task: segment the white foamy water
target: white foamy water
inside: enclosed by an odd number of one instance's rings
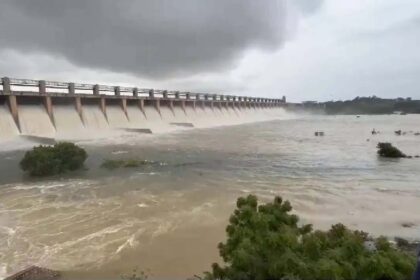
[[[192,114],[191,116],[188,116],[181,107],[177,106],[175,107],[174,108],[175,122],[182,123],[192,123],[194,118],[196,114]]]
[[[110,127],[117,128],[126,128],[130,126],[129,121],[121,106],[117,105],[113,105],[111,106],[107,106],[106,110],[109,123]]]
[[[164,122],[161,115],[154,107],[150,106],[145,106],[144,108],[148,126],[152,131],[154,133],[159,133],[166,132],[170,130],[170,127],[168,123]]]
[[[7,139],[9,139],[15,137],[19,134],[18,128],[17,128],[12,116],[10,113],[8,106],[5,104],[1,105],[0,106],[0,138]]]
[[[55,135],[55,129],[47,112],[43,105],[19,105],[19,119],[21,131],[22,135],[27,135],[43,137],[48,137],[53,138]]]
[[[55,137],[59,139],[73,139],[78,137],[78,135],[85,135],[87,131],[78,113],[72,105],[54,105],[54,118],[56,130],[56,134]]]
[[[146,118],[145,116],[138,106],[130,105],[131,106],[127,106],[127,111],[129,119],[129,127],[134,128],[149,128],[146,122]]]
[[[109,127],[108,122],[105,116],[98,105],[84,105],[83,108],[83,114],[85,122],[86,127],[90,129],[91,130],[107,130]]]
[[[162,119],[164,122],[169,124],[175,121],[175,116],[173,112],[169,107],[165,106],[161,106],[160,108],[160,112],[162,117]]]
[[[197,127],[202,127],[200,128],[207,127],[211,127],[211,125],[215,122],[211,120],[214,119],[214,116],[211,109],[208,107],[203,107],[205,108],[200,107],[196,107],[195,111],[194,108],[190,106],[186,106],[186,112],[188,116],[194,116],[190,118],[193,120],[193,124]]]

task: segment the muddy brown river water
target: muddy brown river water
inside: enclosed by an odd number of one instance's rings
[[[237,197],[253,193],[263,201],[270,200],[277,194],[291,201],[296,213],[306,222],[313,223],[316,228],[326,229],[333,223],[342,222],[353,228],[365,230],[375,235],[397,236],[420,240],[420,159],[383,160],[376,156],[376,144],[380,141],[390,141],[409,155],[420,154],[420,136],[415,136],[414,132],[420,131],[420,115],[391,116],[305,116],[289,119],[214,128],[195,129],[156,135],[127,135],[92,141],[79,142],[89,153],[86,170],[49,179],[29,179],[17,169],[23,150],[0,152],[0,277],[32,264],[67,271],[67,277],[75,279],[87,278],[115,279],[137,267],[157,279],[184,279],[209,269],[212,262],[218,261],[217,243],[225,239],[224,229]],[[141,167],[109,171],[99,167],[104,158],[124,159],[135,158],[151,160],[157,163]],[[325,131],[325,137],[314,137],[314,131]],[[395,136],[394,130],[408,131],[407,135]],[[370,132],[374,128],[382,133],[373,137]]]

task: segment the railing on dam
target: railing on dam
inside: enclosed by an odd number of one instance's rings
[[[19,110],[20,106],[42,104],[46,111],[52,124],[55,126],[55,105],[64,104],[73,104],[83,124],[85,123],[85,119],[84,106],[94,105],[99,107],[102,112],[104,117],[108,121],[107,106],[119,105],[119,106],[129,120],[128,107],[134,105],[140,109],[142,113],[146,116],[146,109],[154,108],[162,118],[162,109],[169,108],[173,113],[177,108],[181,108],[186,114],[187,109],[192,108],[195,112],[197,106],[203,109],[207,107],[214,111],[215,108],[223,109],[244,110],[248,108],[264,108],[281,107],[286,105],[286,98],[278,99],[203,93],[186,92],[166,90],[133,87],[113,86],[94,84],[89,84],[57,82],[41,80],[18,79],[3,77],[0,84],[0,105],[6,103],[12,116],[18,130],[21,131],[21,123]]]
[[[22,79],[3,77],[1,80],[2,90],[0,90],[0,94],[7,95],[32,95],[37,94],[41,95],[60,96],[68,95],[73,96],[77,95],[90,96],[112,95],[117,97],[122,96],[129,98],[160,99],[193,100],[230,101],[257,103],[255,104],[268,104],[272,105],[286,103],[285,97],[278,99],[230,95],[203,93],[184,92],[178,91],[119,86],[113,86],[94,84],[87,84],[67,82],[60,82],[40,80]]]

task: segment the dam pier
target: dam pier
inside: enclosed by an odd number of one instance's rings
[[[185,92],[145,88],[59,82],[40,80],[18,79],[3,77],[0,84],[0,138],[13,134],[22,135],[49,136],[53,137],[58,130],[68,130],[82,127],[96,130],[107,127],[127,128],[149,128],[152,132],[159,131],[153,123],[160,122],[174,126],[200,126],[203,122],[203,116],[208,116],[206,121],[209,127],[214,120],[216,126],[223,116],[232,116],[239,124],[241,118],[246,119],[249,114],[272,111],[276,108],[283,108],[286,104],[285,96],[281,99],[202,93]],[[220,118],[211,119],[212,114]]]

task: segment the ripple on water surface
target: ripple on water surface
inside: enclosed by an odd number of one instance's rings
[[[4,155],[0,161],[0,171],[7,176],[0,187],[0,264],[0,272],[6,273],[33,263],[59,269],[117,271],[126,272],[139,265],[152,270],[155,276],[172,276],[187,277],[208,269],[210,264],[217,260],[217,243],[224,239],[224,227],[239,195],[256,194],[264,201],[272,199],[275,194],[290,200],[296,212],[306,222],[314,223],[317,228],[326,228],[333,223],[341,222],[380,235],[420,238],[420,186],[420,159],[381,160],[376,157],[376,143],[389,140],[408,154],[420,154],[420,136],[408,135],[396,137],[392,131],[399,129],[410,131],[417,130],[420,116],[367,116],[315,117],[209,129],[200,129],[165,135],[118,139],[118,145],[112,145],[108,142],[83,142],[90,155],[86,171],[48,180],[30,181],[17,171],[10,172],[17,164],[21,154]],[[99,167],[104,158],[126,159],[131,158],[145,159],[165,164],[131,169],[105,170]],[[313,137],[314,130],[324,130],[325,137]],[[382,131],[379,136],[370,135],[372,128]],[[413,227],[403,227],[405,222]]]

